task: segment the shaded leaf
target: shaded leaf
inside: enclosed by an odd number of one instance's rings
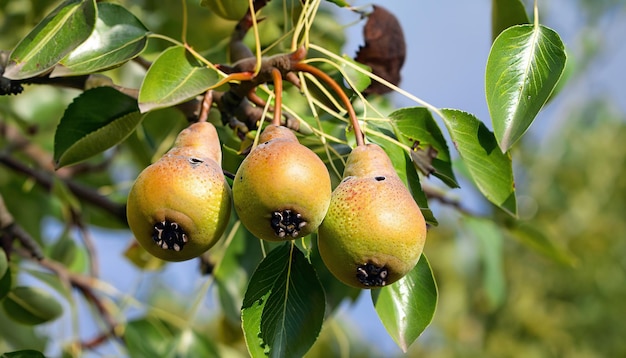
[[[225,248],[223,253],[219,252],[220,248],[213,248],[213,257],[223,257],[213,272],[218,289],[219,300],[225,317],[234,325],[240,325],[241,317],[241,309],[245,291],[251,276],[256,268],[256,264],[262,259],[262,253],[258,244],[253,244],[255,240],[249,232],[243,227],[233,214],[232,220],[233,224],[228,226],[236,232],[232,232],[227,236],[235,235],[229,245]]]
[[[2,300],[8,293],[11,289],[12,285],[12,281],[11,270],[9,266],[7,257],[5,251],[2,249],[0,249],[0,300]]]
[[[318,337],[323,322],[325,307],[324,293],[314,269],[301,251],[291,243],[287,243],[271,251],[260,264],[252,276],[244,298],[242,313],[243,328],[247,346],[252,357],[262,356],[281,357],[301,356],[305,354]]]
[[[569,251],[565,248],[559,247],[547,236],[542,232],[532,226],[525,224],[520,224],[508,230],[511,236],[523,244],[529,247],[535,251],[554,261],[567,266],[575,266],[577,263],[577,258]]]
[[[433,170],[432,174],[440,179],[447,185],[452,188],[459,187],[452,169],[452,165],[448,147],[445,139],[440,129],[429,110],[423,107],[407,107],[395,111],[388,116],[399,134],[400,140],[410,146],[415,146],[415,150],[411,157],[414,163],[421,169],[426,165],[418,163],[418,158],[425,158],[421,160],[430,160],[428,164],[432,165]],[[435,156],[431,157],[428,153],[429,147],[435,150]],[[427,172],[424,174],[431,174]]]
[[[200,5],[206,7],[218,16],[225,19],[229,20],[238,21],[245,15],[249,8],[249,4],[248,0],[201,0]],[[255,8],[259,7],[259,2],[257,1]]]
[[[512,26],[530,23],[523,3],[519,0],[492,0],[492,41],[494,41],[499,34],[506,29]]]
[[[373,302],[377,313],[388,333],[403,351],[407,352],[408,348],[419,336],[431,322],[436,309],[438,293],[436,284],[427,258],[422,255],[415,268],[399,281],[371,292]]]
[[[557,84],[564,70],[566,61],[566,55],[562,41],[556,32],[544,26],[524,25],[518,25],[507,29],[500,34],[493,43],[487,62],[485,82],[487,102],[493,125],[495,135],[502,152],[506,152],[526,131],[550,96]]]
[[[96,20],[96,9],[95,0],[66,0],[40,22],[27,36],[22,39],[10,54],[9,63],[4,73],[4,77],[17,80],[33,77],[47,72],[69,53],[89,37],[94,28]]]
[[[368,15],[368,19],[363,31],[364,40],[365,44],[359,48],[355,60],[360,63],[369,66],[374,74],[382,78],[395,85],[399,84],[401,79],[400,72],[405,60],[406,54],[406,45],[403,31],[399,22],[395,16],[383,7],[374,4],[373,12]],[[368,93],[383,94],[392,91],[389,88],[374,80],[364,93]]]
[[[11,290],[2,302],[2,306],[9,317],[18,322],[29,325],[35,325],[47,322],[58,318],[62,313],[63,309],[60,303],[51,295],[47,292],[37,287],[32,287],[18,286]]]
[[[29,349],[25,349],[27,350],[22,350],[10,352],[6,352],[2,354],[1,358],[45,358],[45,355],[41,352],[35,350]]]
[[[218,83],[219,79],[216,71],[205,66],[182,46],[173,46],[162,52],[148,70],[140,89],[139,96],[139,107],[142,113],[159,108],[168,107],[185,101],[205,91]]]
[[[55,137],[54,158],[58,167],[76,163],[98,154],[122,141],[132,133],[143,117],[138,111],[136,100],[110,87],[97,87],[84,92],[71,103],[66,110],[56,130]]]
[[[483,276],[483,283],[489,309],[494,310],[502,305],[506,297],[506,279],[504,274],[503,251],[503,242],[504,238],[500,229],[493,221],[472,217],[465,217],[465,226],[473,235],[478,242],[481,253]]]
[[[176,332],[169,326],[160,320],[153,318],[145,317],[128,322],[124,330],[124,334],[123,338],[126,344],[130,357],[162,357],[171,356],[173,340]]]
[[[511,215],[515,216],[517,212],[514,181],[511,158],[509,153],[502,153],[499,149],[495,137],[484,124],[473,115],[462,111],[451,109],[442,109],[443,119],[447,127],[453,142],[474,182],[482,194],[490,201]]]
[[[146,46],[148,30],[135,16],[123,7],[114,3],[101,2],[97,3],[98,15],[94,30],[89,38],[65,57],[61,62],[62,66],[58,66],[51,72],[51,77],[73,75],[87,74],[105,70],[120,65],[141,53]]]
[[[36,269],[24,268],[23,270],[29,274],[47,285],[63,296],[63,297],[69,301],[72,300],[71,293],[72,293],[71,289],[58,275],[48,272],[41,271]]]

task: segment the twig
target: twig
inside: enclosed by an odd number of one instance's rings
[[[3,240],[2,244],[7,255],[9,257],[12,250],[12,243],[14,239],[17,239],[25,249],[29,252],[31,256],[40,261],[44,256],[43,251],[37,242],[19,225],[15,222],[14,218],[6,206],[2,196],[0,193],[0,230],[3,234]]]
[[[115,217],[122,222],[126,223],[126,212],[125,205],[114,202],[110,200],[93,189],[69,179],[62,179],[63,182],[74,195],[92,204],[97,207],[101,208]],[[53,188],[53,179],[51,174],[45,173],[29,167],[23,163],[8,155],[0,153],[0,163],[14,170],[22,173],[35,180],[40,185],[49,191]]]

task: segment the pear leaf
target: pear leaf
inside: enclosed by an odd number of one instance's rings
[[[155,109],[172,106],[186,101],[219,83],[219,78],[217,72],[203,64],[182,46],[172,46],[161,53],[149,68],[140,89],[139,96],[139,107],[142,113]]]
[[[71,103],[66,110],[56,130],[55,137],[54,158],[58,167],[72,164],[82,161],[107,149],[119,143],[132,133],[143,117],[139,112],[136,100],[110,87],[97,87],[84,92]]]
[[[49,77],[86,74],[105,70],[118,66],[133,58],[142,52],[146,46],[148,30],[135,16],[123,7],[114,3],[101,2],[97,3],[98,15],[94,30],[89,38],[65,57],[61,62],[61,66],[56,66]]]
[[[15,80],[34,77],[46,73],[68,54],[88,38],[94,29],[97,13],[95,0],[66,0],[47,16],[25,37],[18,44],[9,55],[9,62],[3,75],[4,77]]]
[[[517,216],[517,207],[511,157],[509,152],[504,153],[499,150],[497,142],[492,132],[479,120],[473,115],[459,110],[451,109],[442,109],[443,119],[448,129],[452,140],[472,179],[482,194],[490,201],[512,216]]]
[[[523,136],[543,106],[549,99],[564,71],[566,62],[566,55],[563,44],[558,34],[553,30],[541,25],[517,25],[504,30],[496,39],[492,45],[487,63],[485,81],[486,97],[496,139],[502,152],[506,152],[518,140]]]
[[[419,336],[431,322],[437,306],[437,287],[428,260],[422,255],[415,268],[398,281],[390,285],[372,291],[371,293],[376,312],[389,334],[402,350],[406,353],[409,347]]]
[[[298,247],[289,242],[270,252],[261,262],[252,276],[245,295],[242,310],[242,320],[245,339],[251,357],[288,357],[303,356],[317,339],[324,319],[325,305],[324,291],[313,267]]]

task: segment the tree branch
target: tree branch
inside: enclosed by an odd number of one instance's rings
[[[89,187],[68,179],[61,179],[62,181],[73,194],[79,198],[95,206],[100,208],[109,213],[122,222],[126,224],[126,212],[125,205],[114,202],[110,200],[93,189]],[[11,169],[24,174],[33,179],[46,190],[49,191],[53,188],[53,175],[32,168],[26,165],[22,162],[4,153],[0,153],[0,163]]]

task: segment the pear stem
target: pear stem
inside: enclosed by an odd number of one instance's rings
[[[282,73],[276,68],[272,68],[272,76],[274,84],[275,100],[274,110],[272,124],[278,126],[281,124],[282,112],[282,96],[283,92],[282,79]]]
[[[212,105],[213,101],[213,90],[209,90],[205,92],[201,105],[201,109],[200,113],[198,117],[198,122],[207,122],[208,120],[208,115]]]
[[[364,145],[364,138],[354,109],[349,99],[343,91],[335,81],[323,71],[315,67],[305,63],[295,63],[293,69],[295,70],[309,73],[317,77],[331,87],[336,93],[344,104],[348,113],[352,125],[354,129],[357,146]]]

